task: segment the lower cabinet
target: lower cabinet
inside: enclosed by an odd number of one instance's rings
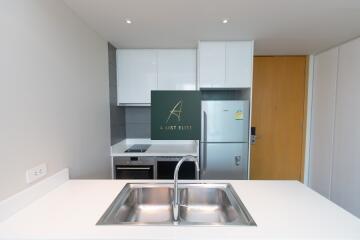
[[[178,161],[158,161],[157,164],[157,179],[174,179],[174,171]],[[178,179],[195,179],[195,164],[192,162],[184,162],[182,164],[178,174]]]

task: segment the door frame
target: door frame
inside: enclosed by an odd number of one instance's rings
[[[312,107],[313,103],[313,92],[314,70],[314,58],[315,56],[316,55],[312,54],[307,57],[307,78],[306,82],[307,86],[307,95],[305,99],[306,99],[305,120],[306,125],[304,131],[305,131],[304,138],[303,143],[304,141],[304,147],[303,154],[304,152],[303,161],[304,161],[303,166],[303,171],[302,175],[303,183],[308,186],[309,186],[309,168],[310,164],[311,138]]]

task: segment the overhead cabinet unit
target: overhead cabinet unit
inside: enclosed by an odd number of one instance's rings
[[[157,52],[154,50],[117,50],[117,71],[118,104],[141,104],[150,103],[150,92],[157,89]]]
[[[252,85],[253,61],[253,53],[254,41],[230,41],[226,42],[214,41],[200,41],[198,51],[199,88],[209,89],[210,88],[250,88]]]
[[[196,50],[192,49],[117,49],[117,83],[118,105],[150,105],[151,101],[151,90],[196,90]]]
[[[192,49],[182,49],[176,50],[172,49],[168,50],[157,50],[158,68],[158,90],[196,90],[196,50]]]

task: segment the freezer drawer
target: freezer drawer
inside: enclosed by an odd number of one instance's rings
[[[202,131],[201,142],[248,142],[249,126],[249,101],[202,101]]]
[[[201,179],[238,179],[243,180],[248,179],[248,143],[201,143],[200,146],[201,153],[200,157]]]

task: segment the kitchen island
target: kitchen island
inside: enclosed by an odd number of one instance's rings
[[[229,239],[360,239],[360,220],[299,182],[295,181],[209,181],[195,181],[203,183],[230,183],[233,187],[258,226],[133,226],[119,225],[97,226],[97,222],[123,187],[129,182],[140,183],[145,181],[137,180],[68,180],[32,203],[9,218],[0,223],[0,239],[96,239],[100,240],[109,239]],[[147,183],[168,183],[173,181],[163,180],[146,180]],[[180,181],[184,182],[195,182],[193,181]]]

